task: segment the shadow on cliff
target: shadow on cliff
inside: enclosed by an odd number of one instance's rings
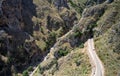
[[[36,7],[37,7],[33,2],[33,0],[22,0],[22,8],[23,8],[21,12],[24,24],[24,28],[23,31],[24,31],[26,35],[26,39],[32,40],[33,41],[29,44],[30,43],[26,43],[26,49],[23,50],[28,50],[29,48],[29,51],[26,51],[25,55],[26,54],[27,57],[28,55],[30,56],[25,58],[29,59],[28,60],[26,64],[25,63],[25,67],[23,66],[24,67],[20,67],[23,65],[18,66],[17,68],[19,72],[24,72],[22,71],[26,69],[30,66],[34,66],[38,65],[41,60],[42,60],[43,56],[41,50],[36,44],[34,38],[32,37],[34,29],[33,28],[34,22],[33,24],[32,18],[33,16],[37,16],[36,11]],[[23,61],[22,59],[21,61]],[[24,62],[26,62],[25,60]],[[24,42],[25,44],[25,41]]]
[[[30,65],[33,66],[39,63],[40,62],[43,56],[41,50],[36,44],[34,38],[32,37],[33,33],[33,26],[34,24],[31,17],[36,16],[36,6],[33,2],[33,0],[15,0],[9,1],[11,0],[5,0],[2,4],[3,15],[2,16],[6,18],[6,20],[3,24],[3,21],[0,25],[0,44],[3,46],[0,46],[0,54],[8,57],[8,60],[7,65],[0,57],[0,76],[12,76],[12,73],[11,68],[18,72],[21,72],[30,66]],[[20,24],[21,22],[24,23],[22,27]],[[7,36],[3,37],[4,32]],[[27,39],[30,42],[26,42]]]
[[[32,19],[33,16],[36,16],[36,6],[33,2],[33,0],[22,0],[22,9],[23,7],[22,11],[22,15],[25,26],[24,27],[24,31],[25,31],[32,35],[33,31],[33,24],[34,26]]]

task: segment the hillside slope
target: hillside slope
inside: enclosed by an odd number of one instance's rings
[[[83,44],[85,39],[85,42],[88,38],[93,37],[95,38],[95,44],[97,52],[101,60],[102,60],[105,67],[105,76],[114,76],[118,75],[119,76],[120,67],[119,62],[120,64],[119,57],[119,24],[120,17],[118,16],[120,15],[119,4],[120,1],[117,0],[112,3],[108,4],[106,3],[110,3],[107,1],[104,3],[96,5],[92,7],[87,8],[83,11],[82,16],[82,17],[79,24],[78,25],[73,27],[72,31],[70,31],[64,36],[59,39],[59,41],[55,46],[54,44],[54,49],[50,50],[54,52],[51,52],[50,57],[48,54],[48,58],[45,62],[46,62],[52,59],[54,60],[59,58],[59,53],[61,45],[67,42],[71,44],[75,42],[75,40],[77,41],[80,46],[81,43],[79,42],[83,42]],[[38,75],[41,74],[49,75],[49,70],[53,65],[48,66],[48,68],[43,70],[43,68],[45,68],[45,65],[44,67],[41,65],[45,63],[43,61],[40,66],[38,73]],[[73,37],[76,32],[82,32],[77,35],[77,37],[79,37],[79,39]],[[72,45],[76,45],[78,43],[76,43]],[[56,51],[58,51],[57,53],[56,55]],[[55,64],[57,63],[53,63],[51,64]],[[60,72],[59,70],[56,71]],[[45,72],[48,71],[48,73]],[[52,73],[53,75],[55,74],[53,73]],[[39,71],[41,71],[42,69],[42,72]],[[76,73],[77,75],[77,70]],[[59,43],[60,41],[60,45]],[[57,50],[56,48],[57,46]],[[49,63],[51,63],[50,61]],[[76,28],[78,29],[75,29]],[[76,31],[77,30],[79,31]],[[58,48],[59,46],[59,49]],[[64,71],[65,73],[65,70]]]
[[[120,75],[120,19],[120,7],[119,9],[120,2],[119,0],[115,0],[112,2],[113,0],[1,0],[0,3],[0,76],[16,76],[14,75],[26,76],[32,72],[37,65],[40,67],[34,75],[39,76],[47,75],[48,76],[58,76],[58,74],[61,76],[74,76],[72,75],[80,76],[78,75],[85,76],[89,76],[91,72],[91,66],[88,60],[89,60],[87,55],[86,54],[86,46],[84,46],[84,45],[87,40],[88,39],[92,37],[95,39],[95,45],[97,52],[105,67],[105,76],[113,76]]]
[[[119,9],[120,1],[118,0],[117,0],[112,3],[108,5],[107,4],[106,10],[102,17],[101,17],[97,23],[97,28],[95,28],[95,35],[94,33],[95,39],[95,43],[97,52],[99,56],[103,62],[103,63],[105,67],[105,76],[119,76],[120,74],[120,7]]]

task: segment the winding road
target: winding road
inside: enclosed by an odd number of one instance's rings
[[[96,53],[94,45],[94,41],[92,37],[91,39],[88,39],[88,49],[87,47],[88,51],[87,52],[90,59],[90,60],[92,67],[92,71],[91,76],[104,76],[104,67],[101,61]],[[50,50],[50,52],[53,51],[56,49],[58,48],[55,48],[58,44],[60,40],[65,38],[66,37],[70,35],[68,34],[72,34],[72,33],[74,29],[74,28],[67,33],[58,39],[58,40]],[[33,68],[35,68],[33,72],[30,72],[32,73],[28,76],[33,76],[36,71],[37,71],[38,67],[37,65],[36,67]],[[78,23],[77,25],[79,25],[79,23],[81,23],[84,19],[82,18],[84,18],[82,14],[82,17]],[[50,54],[50,53],[44,58],[44,60],[45,62],[48,58]],[[83,13],[87,11],[86,10],[85,8]],[[51,57],[52,57],[52,56],[51,55]]]
[[[94,41],[92,37],[91,39],[88,39],[88,56],[89,56],[92,67],[92,72],[91,76],[104,76],[104,67],[101,61],[97,55],[95,49],[94,45]]]

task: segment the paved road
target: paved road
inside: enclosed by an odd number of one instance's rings
[[[91,76],[104,76],[104,69],[103,65],[101,61],[97,55],[95,51],[94,44],[94,42],[92,38],[90,39],[88,39],[88,55],[89,55],[92,66],[92,72]]]

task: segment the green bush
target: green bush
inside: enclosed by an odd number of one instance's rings
[[[79,37],[83,34],[80,32],[75,32],[74,35],[75,39],[77,37]]]
[[[39,73],[42,74],[44,70],[43,69],[39,64],[39,68],[38,66],[39,70]]]
[[[58,56],[62,57],[60,56],[65,56],[69,53],[68,52],[67,50],[59,50],[58,52]]]
[[[69,2],[74,9],[79,13],[81,14],[83,10],[83,7],[78,5],[79,4],[75,4],[72,0],[69,0]]]
[[[26,70],[24,71],[23,72],[23,76],[29,76],[28,71]]]
[[[82,48],[84,48],[84,44],[82,42],[79,47]]]

